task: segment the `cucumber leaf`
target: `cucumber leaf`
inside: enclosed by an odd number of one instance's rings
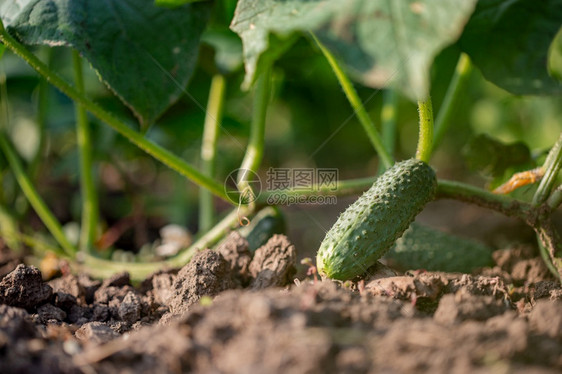
[[[466,164],[471,171],[476,172],[489,179],[488,188],[492,190],[501,185],[512,177],[516,173],[532,169],[537,167],[530,150],[524,142],[504,143],[486,134],[480,134],[471,138],[463,150],[463,156]]]
[[[172,7],[177,7],[185,4],[203,1],[208,1],[206,0],[155,0],[155,4],[159,6]]]
[[[174,9],[167,9],[156,6],[153,0],[108,0],[100,1],[78,0],[0,0],[0,16],[8,32],[25,44],[73,47],[88,60],[100,77],[133,111],[144,127],[153,123],[183,92],[194,70],[198,56],[199,40],[210,14],[210,2],[185,5]]]
[[[548,69],[548,54],[552,41],[562,25],[562,0],[513,0],[509,1],[499,0],[480,0],[460,40],[460,46],[471,58],[473,62],[481,71],[485,78],[502,88],[514,94],[562,94],[562,83],[559,75],[550,75]]]
[[[344,2],[340,0],[239,0],[231,28],[240,35],[243,45],[246,72],[245,87],[249,87],[261,70],[263,64],[267,64],[288,46],[282,41],[291,41],[295,34],[313,32],[344,65],[352,76],[364,84],[373,87],[397,87],[410,98],[416,100],[427,95],[429,90],[429,70],[434,57],[445,47],[458,39],[475,6],[476,0],[443,0],[439,1],[421,0],[397,1],[367,0],[349,0]]]

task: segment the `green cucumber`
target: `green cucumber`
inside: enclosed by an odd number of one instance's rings
[[[493,249],[477,241],[461,237],[419,224],[413,223],[385,256],[391,266],[400,270],[421,269],[432,271],[439,271],[469,273],[478,268],[493,265],[492,253]]]
[[[321,244],[317,256],[317,268],[319,273],[328,277],[341,280],[351,279],[362,274],[380,258],[394,243],[408,227],[415,217],[434,196],[437,186],[436,176],[432,168],[421,160],[409,159],[396,164],[380,176],[375,182],[372,187],[342,213]]]

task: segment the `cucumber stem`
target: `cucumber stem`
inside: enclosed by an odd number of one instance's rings
[[[547,267],[548,269],[555,277],[560,278],[560,273],[559,275],[558,271],[555,266],[554,266],[550,257],[548,249],[545,247],[540,238],[539,234],[537,234],[537,242],[539,249],[540,254],[543,261]]]
[[[561,167],[562,167],[562,132],[557,141],[549,152],[543,166],[545,173],[533,198],[533,205],[541,205],[547,200],[551,192]]]
[[[383,92],[383,101],[381,111],[381,133],[383,144],[387,151],[392,155],[394,153],[397,129],[397,119],[398,97],[394,89],[388,89]],[[387,168],[381,163],[379,167],[379,174],[382,174]]]
[[[512,198],[506,195],[500,195],[494,194],[486,190],[459,182],[444,180],[440,179],[438,183],[436,198],[451,199],[462,201],[497,211],[505,215],[510,216],[518,217],[527,222],[532,218],[535,209],[529,204]],[[259,206],[266,205],[268,198],[277,194],[291,196],[324,195],[343,196],[360,194],[369,188],[375,182],[376,178],[372,177],[338,181],[337,191],[320,184],[314,184],[310,189],[304,190],[281,189],[265,191],[261,193],[257,202]]]
[[[80,181],[82,200],[82,206],[81,229],[79,245],[80,250],[87,252],[92,252],[97,235],[98,221],[99,212],[97,191],[93,175],[92,144],[91,135],[86,111],[83,106],[75,102],[77,143],[79,152],[80,170]],[[82,68],[82,62],[78,52],[73,51],[72,55],[73,57],[74,79],[76,88],[81,94],[85,93]]]
[[[30,177],[35,178],[40,169],[39,167],[42,160],[46,142],[46,133],[45,131],[50,98],[50,91],[49,93],[50,85],[44,77],[40,77],[37,92],[37,115],[36,119],[39,131],[39,144],[37,148],[37,151],[33,160],[29,166],[28,171]],[[52,64],[53,57],[52,48],[44,47],[40,49],[46,53],[46,63],[49,68]]]
[[[77,250],[67,239],[59,222],[42,199],[25,172],[15,152],[6,136],[4,131],[0,130],[0,147],[4,153],[9,164],[10,168],[27,199],[41,220],[61,247],[64,253],[73,258]]]
[[[215,162],[219,129],[222,118],[224,103],[226,83],[225,77],[220,74],[216,74],[212,78],[205,120],[201,150],[202,173],[213,179],[215,171]],[[205,232],[212,228],[214,220],[214,207],[212,194],[206,189],[201,186],[199,194],[199,230]]]
[[[243,197],[250,193],[254,196],[249,183],[253,175],[252,172],[257,173],[263,157],[264,149],[265,135],[266,115],[270,97],[271,83],[271,68],[269,67],[262,72],[256,83],[254,94],[253,110],[250,131],[249,140],[244,157],[241,164],[237,179],[237,187],[241,194],[240,203],[242,203]],[[253,198],[248,202],[253,206]]]
[[[17,55],[21,57],[25,61],[42,76],[46,78],[49,82],[74,101],[82,105],[86,110],[121,134],[131,142],[150,155],[172,169],[176,171],[201,187],[207,188],[212,193],[216,196],[230,203],[230,201],[222,185],[213,179],[208,177],[185,161],[162,147],[148,140],[140,133],[132,129],[97,104],[92,101],[69,84],[57,74],[49,68],[8,33],[0,22],[0,40]]]
[[[254,94],[253,112],[252,117],[249,140],[246,152],[242,162],[240,168],[257,172],[263,156],[266,117],[270,94],[270,89],[271,73],[270,68],[267,68],[258,79],[256,83]]]
[[[551,195],[547,201],[547,203],[552,210],[554,210],[558,208],[562,203],[562,186],[559,186]]]
[[[465,53],[461,53],[458,60],[454,73],[435,121],[435,131],[433,143],[433,150],[440,144],[443,139],[444,135],[449,129],[452,122],[453,113],[457,106],[460,96],[459,94],[464,91],[472,71],[472,64],[469,57]]]
[[[363,127],[380,158],[385,168],[388,168],[392,166],[394,162],[393,158],[385,146],[375,126],[363,105],[352,83],[338,62],[333,55],[320,41],[315,35],[311,33],[312,38],[316,43],[330,65],[358,119],[360,123]]]
[[[427,163],[429,163],[431,157],[433,137],[433,113],[431,97],[429,95],[427,99],[418,101],[419,121],[419,133],[418,144],[416,154],[416,158]]]

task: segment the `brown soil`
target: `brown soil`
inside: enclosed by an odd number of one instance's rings
[[[244,239],[234,233],[215,251],[202,251],[185,267],[176,272],[163,272],[152,275],[140,285],[133,287],[126,272],[100,282],[83,275],[69,275],[45,283],[36,267],[20,265],[0,280],[0,373],[177,373],[181,372],[236,373],[559,373],[562,369],[562,289],[528,247],[515,247],[495,252],[496,266],[472,275],[417,271],[399,276],[381,264],[370,269],[368,276],[357,282],[340,283],[316,280],[311,276],[294,281],[297,252],[285,236],[277,235],[255,253],[250,252]]]

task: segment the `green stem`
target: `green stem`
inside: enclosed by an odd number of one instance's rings
[[[381,132],[383,144],[385,148],[391,155],[394,154],[396,139],[397,128],[396,125],[397,120],[398,98],[395,90],[389,89],[384,91],[383,96],[383,102],[381,110]],[[387,169],[381,164],[379,168],[379,174],[381,174]]]
[[[540,238],[540,236],[537,232],[537,242],[539,249],[540,255],[548,269],[552,274],[558,278],[560,278],[560,274],[556,268],[553,264],[549,254],[548,250],[543,243]]]
[[[370,187],[376,179],[375,177],[366,177],[366,178],[338,181],[337,190],[332,190],[334,189],[323,184],[315,184],[305,190],[283,189],[271,190],[263,191],[260,195],[257,201],[259,206],[266,205],[269,198],[276,195],[299,196],[317,195],[328,196],[344,196],[360,194]]]
[[[558,208],[562,203],[562,186],[559,186],[551,195],[547,201],[548,206],[553,210]]]
[[[255,209],[254,194],[249,183],[253,175],[252,172],[257,173],[263,157],[265,137],[265,129],[267,109],[270,97],[271,72],[270,67],[264,70],[256,83],[254,95],[253,111],[248,145],[237,177],[237,187],[241,194],[239,202],[247,204],[251,209]]]
[[[71,86],[58,75],[52,71],[34,55],[8,34],[0,23],[0,40],[16,54],[24,60],[41,75],[45,77],[48,81],[73,100],[83,106],[86,110],[124,136],[135,145],[166,165],[176,171],[183,175],[198,185],[206,188],[215,195],[226,201],[230,201],[222,185],[213,179],[208,177],[180,158],[154,143],[146,139],[143,135],[132,129],[98,105],[91,101],[87,97]]]
[[[269,68],[263,71],[256,84],[254,95],[253,111],[250,132],[249,140],[245,155],[241,164],[240,168],[244,170],[250,170],[257,173],[260,164],[263,157],[264,146],[265,128],[267,109],[270,96],[270,85],[271,81],[270,70]]]
[[[363,127],[376,151],[378,153],[385,168],[389,168],[394,162],[393,158],[387,149],[386,149],[376,128],[364,107],[353,85],[331,52],[317,39],[315,35],[311,33],[312,37],[324,55],[335,74],[347,98],[355,112],[359,121]]]
[[[203,136],[201,148],[202,172],[209,177],[213,179],[215,170],[215,161],[219,128],[222,116],[225,94],[226,80],[224,76],[220,74],[216,74],[213,78],[211,84],[204,126]],[[199,230],[205,232],[212,228],[214,220],[214,207],[212,194],[206,188],[201,188],[199,195]]]
[[[187,249],[181,252],[176,256],[168,260],[167,263],[173,266],[182,266],[189,262],[192,256],[197,252],[206,248],[208,248],[214,244],[227,233],[238,225],[241,216],[249,215],[253,212],[253,208],[247,207],[242,207],[239,209],[234,209],[210,230],[201,237]]]
[[[431,98],[428,95],[427,99],[418,101],[419,121],[419,132],[418,145],[416,153],[416,158],[427,163],[429,163],[431,157],[433,137],[433,114]]]
[[[149,263],[136,262],[119,263],[85,254],[81,270],[90,273],[93,277],[105,278],[119,272],[125,271],[129,272],[132,280],[137,281],[142,281],[150,274],[161,269],[180,267],[188,263],[193,256],[199,251],[210,247],[221,239],[224,235],[237,226],[240,214],[251,214],[251,210],[246,208],[241,208],[240,210],[234,209],[209,231],[188,248],[179,253],[178,255],[165,261]]]
[[[9,248],[10,250],[19,255],[23,255],[21,241],[16,235],[19,231],[19,221],[20,221],[12,211],[12,210],[3,204],[0,204],[0,235],[2,239],[3,244]]]
[[[438,182],[436,198],[441,199],[451,199],[463,201],[497,211],[508,216],[518,217],[528,222],[532,218],[534,209],[530,204],[517,200],[505,195],[497,195],[480,188],[459,182],[450,181],[441,179]],[[257,203],[261,206],[266,204],[268,198],[277,194],[284,194],[288,196],[326,195],[339,196],[356,195],[361,193],[370,187],[375,182],[376,178],[368,177],[369,178],[351,179],[338,182],[338,187],[336,191],[318,184],[313,185],[310,189],[304,190],[296,190],[286,189],[265,191],[261,193]]]
[[[454,199],[497,211],[507,216],[516,217],[521,219],[528,223],[534,223],[535,212],[533,206],[527,203],[517,200],[505,195],[497,195],[480,188],[453,181],[439,180],[436,198],[441,199]]]
[[[41,77],[39,82],[37,100],[37,123],[39,130],[39,143],[37,151],[33,160],[29,168],[29,174],[33,179],[37,174],[41,162],[43,159],[43,153],[46,142],[46,135],[45,131],[49,104],[49,84],[45,78]],[[47,66],[50,67],[52,63],[53,57],[52,48],[45,47],[46,56]]]
[[[24,244],[32,249],[34,253],[40,252],[44,256],[47,252],[51,252],[62,258],[69,260],[72,259],[67,254],[58,247],[53,246],[39,239],[29,235],[22,233],[19,231],[14,230],[10,232],[3,231],[2,235],[9,239],[17,240]]]
[[[0,130],[0,147],[4,153],[8,161],[10,168],[14,175],[24,194],[39,217],[61,247],[67,256],[74,257],[76,250],[66,237],[60,224],[53,214],[41,198],[30,180],[25,173],[24,169],[11,145],[6,137],[4,132]]]
[[[90,130],[86,111],[82,105],[75,102],[77,143],[79,152],[80,168],[80,183],[82,195],[82,216],[80,242],[79,248],[84,251],[92,253],[97,234],[98,220],[99,211],[97,192],[93,175],[92,146]],[[83,78],[81,58],[77,52],[73,50],[73,57],[74,77],[76,88],[81,94],[85,93]]]
[[[538,205],[543,204],[548,198],[551,192],[561,167],[562,167],[562,132],[559,138],[548,154],[543,166],[545,173],[533,198],[533,204]]]
[[[472,186],[459,182],[444,180],[439,180],[436,198],[447,199],[453,199],[463,201],[500,212],[508,216],[518,217],[526,221],[532,221],[534,209],[530,204],[516,200],[506,195],[497,195],[480,188]],[[365,178],[339,181],[336,191],[321,185],[315,184],[310,189],[304,190],[295,190],[285,189],[265,191],[261,193],[258,201],[258,205],[265,205],[268,198],[277,194],[284,194],[288,196],[297,195],[301,196],[312,195],[326,195],[339,196],[354,195],[362,193],[372,185],[376,179],[372,177]]]
[[[562,278],[562,241],[556,228],[551,219],[550,215],[542,216],[538,219],[534,228],[540,244],[541,255],[544,256],[542,251],[546,251],[550,261],[545,260],[546,265],[550,268],[550,264],[556,269],[558,278]]]
[[[447,132],[451,125],[460,96],[459,94],[463,92],[470,77],[472,70],[472,65],[469,57],[465,53],[461,53],[455,69],[455,72],[447,90],[446,94],[435,121],[435,131],[433,143],[433,150],[442,142],[445,133]]]

